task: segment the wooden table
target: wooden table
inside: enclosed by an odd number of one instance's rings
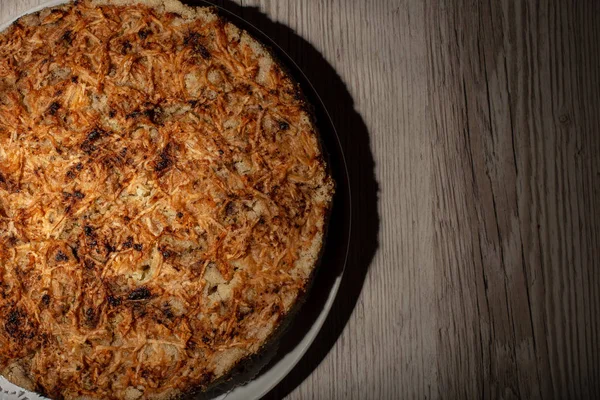
[[[318,340],[294,371],[267,398],[313,399],[484,398],[600,398],[600,1],[504,1],[284,0],[247,0],[239,3],[215,1],[263,29],[300,64],[321,94],[339,130],[349,163],[354,197],[353,243],[347,273],[333,312]],[[0,17],[2,21],[40,2],[36,0],[1,0]]]

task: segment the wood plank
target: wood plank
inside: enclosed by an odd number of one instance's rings
[[[436,122],[434,156],[438,205],[434,213],[442,218],[436,238],[437,258],[443,280],[437,288],[440,300],[440,346],[447,350],[440,355],[440,392],[466,397],[507,398],[595,398],[598,394],[597,365],[598,278],[594,270],[598,248],[598,152],[599,148],[597,115],[599,87],[592,84],[598,69],[597,28],[586,15],[582,5],[535,5],[531,2],[506,2],[467,2],[448,9],[432,3],[426,21],[429,34],[431,100]],[[581,159],[583,151],[590,154],[584,163]]]

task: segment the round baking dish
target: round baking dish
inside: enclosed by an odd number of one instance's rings
[[[348,251],[351,225],[351,198],[347,168],[340,140],[330,117],[317,92],[297,65],[271,38],[240,17],[217,6],[220,15],[242,28],[268,47],[290,74],[300,85],[308,101],[312,106],[324,151],[328,156],[328,161],[336,187],[326,240],[320,263],[315,272],[310,290],[305,297],[304,302],[275,341],[269,344],[259,356],[242,370],[231,380],[208,391],[196,394],[193,398],[204,399],[225,399],[232,400],[259,399],[279,383],[294,367],[306,353],[322,327],[332,306],[342,279]],[[43,397],[15,386],[0,376],[0,400],[31,399],[42,399]],[[0,26],[1,32],[21,16],[68,2],[63,0],[52,0],[43,3],[18,15]]]

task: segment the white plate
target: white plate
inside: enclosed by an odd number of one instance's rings
[[[320,312],[310,328],[294,348],[285,355],[276,354],[277,361],[269,364],[267,368],[261,371],[259,375],[250,381],[227,392],[212,398],[212,400],[244,400],[259,399],[266,394],[282,380],[302,358],[318,334],[332,306],[341,282],[347,255],[347,243],[343,243],[346,248],[342,250],[344,255],[343,266],[338,267],[339,274],[333,278],[329,293]],[[7,381],[4,377],[0,376],[0,400],[41,400],[45,398],[37,394],[23,389]],[[6,29],[17,19],[24,15],[36,12],[48,7],[69,3],[64,0],[50,0],[15,17],[0,26],[0,32]],[[348,178],[342,151],[337,149],[340,153],[342,160],[337,160],[343,164],[343,169],[346,175],[340,178],[346,182],[341,183],[345,185]],[[322,104],[313,104],[320,107],[327,113],[320,99],[312,87],[305,89],[312,89],[317,101]],[[328,114],[326,123],[331,125],[331,129],[334,129]],[[331,134],[336,136],[334,142],[339,145],[337,135],[334,130]],[[299,68],[294,64],[298,73],[302,74]],[[291,58],[287,57],[289,62],[293,64]],[[322,274],[317,274],[317,280]],[[271,42],[272,47],[277,45]],[[255,27],[256,32],[261,32]],[[285,54],[283,50],[279,48],[281,52]],[[306,77],[302,75],[308,81]]]

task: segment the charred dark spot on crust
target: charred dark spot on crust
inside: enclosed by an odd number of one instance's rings
[[[89,308],[85,309],[84,315],[85,319],[85,325],[90,328],[92,328],[92,329],[96,327],[98,323],[100,315],[100,313],[96,311],[93,307],[87,307]]]
[[[210,59],[210,53],[206,47],[200,44],[199,43],[196,47],[195,45],[195,51],[197,52],[206,60]]]
[[[150,266],[146,264],[141,267],[142,271],[146,272],[150,270]]]
[[[231,216],[235,213],[236,209],[235,204],[234,202],[230,202],[226,205],[225,210],[225,215],[227,216]]]
[[[80,262],[80,257],[79,259],[78,251],[79,249],[77,245],[73,245],[75,246],[70,246],[71,250],[73,256],[77,262]]]
[[[49,335],[46,333],[41,333],[40,335],[41,341],[44,346],[48,345],[50,341]]]
[[[77,163],[75,167],[75,168],[77,171],[81,171],[83,168],[83,167],[82,163]]]
[[[186,350],[194,351],[197,347],[197,345],[194,339],[190,338],[186,343]]]
[[[141,39],[145,39],[153,32],[149,29],[143,29],[138,32],[138,37]]]
[[[52,116],[54,116],[60,108],[62,106],[57,102],[55,101],[51,103],[47,110],[47,113]]]
[[[104,245],[106,252],[109,254],[115,251],[116,250],[114,246],[112,246],[109,242],[105,242]]]
[[[48,306],[50,302],[51,299],[49,294],[44,294],[41,299],[41,303],[45,306]]]
[[[303,100],[303,96],[304,97],[301,90],[299,86],[296,86],[294,90],[294,99],[298,101],[299,101]]]
[[[73,41],[73,33],[71,30],[67,30],[61,37],[61,41],[69,45],[71,45]]]
[[[200,386],[204,386],[213,381],[214,377],[214,373],[210,371],[206,371],[202,376],[200,383],[199,381]]]
[[[101,136],[103,132],[102,131],[102,130],[95,128],[97,129],[94,129],[88,133],[87,140],[94,141],[98,140]]]
[[[109,116],[110,118],[114,118],[116,115],[116,111],[114,110],[110,110],[109,112]]]
[[[147,287],[144,286],[142,287],[137,288],[130,292],[127,298],[131,301],[136,301],[149,299],[152,295],[150,291]]]
[[[176,218],[182,218],[184,214],[181,212],[177,212],[176,216],[178,217]]]
[[[95,267],[95,265],[93,261],[89,259],[87,259],[84,261],[84,265],[87,270],[93,270]]]
[[[289,129],[289,123],[288,123],[285,121],[279,121],[279,129],[283,131],[285,131]]]
[[[76,189],[73,193],[65,192],[63,192],[63,198],[66,200],[73,198],[80,200],[84,198],[85,198],[85,196],[81,191],[77,190]]]
[[[5,329],[8,334],[14,337],[18,334],[18,332],[21,320],[23,317],[19,309],[13,310],[8,314],[5,325]]]
[[[124,55],[131,51],[132,50],[132,46],[130,42],[129,41],[125,41],[122,43],[121,54]]]
[[[173,162],[171,157],[170,154],[171,145],[169,143],[160,153],[154,169],[160,174],[164,173],[164,172],[172,166]]]
[[[74,83],[78,83],[78,79],[79,80],[78,76],[75,75],[71,77],[71,82]]]
[[[201,38],[200,34],[197,32],[188,32],[188,33],[183,40],[183,44],[187,46],[196,42]]]
[[[143,370],[142,368],[140,375],[145,379],[151,378],[153,374],[152,370],[145,368]]]
[[[200,55],[203,59],[207,60],[211,57],[210,53],[206,47],[201,43],[203,36],[196,32],[191,32],[184,38],[184,45],[191,47],[194,52]]]
[[[109,66],[108,70],[107,75],[112,77],[116,74],[117,70],[117,66],[113,62],[109,62]]]
[[[241,83],[237,85],[236,84],[235,90],[240,93],[250,95],[253,93],[252,86],[246,83]]]
[[[145,103],[142,109],[134,111],[126,115],[126,119],[135,119],[144,116],[150,120],[150,122],[156,125],[163,125],[163,118],[164,114],[162,108],[158,105],[150,103]]]
[[[166,259],[172,256],[172,252],[168,249],[164,247],[161,247],[160,250],[161,254],[164,259]]]
[[[167,302],[166,301],[163,305],[163,307],[162,311],[166,318],[170,319],[170,320],[174,318],[175,316],[172,311],[171,308],[170,304]]]
[[[281,309],[279,304],[275,303],[272,307],[273,314],[278,314],[280,313],[280,309]]]
[[[97,245],[97,236],[95,232],[95,229],[89,225],[85,225],[84,228],[84,233],[85,235],[88,239],[88,245],[92,247],[98,246]]]
[[[128,236],[126,240],[122,245],[124,249],[129,249],[133,247],[133,238],[132,236]]]
[[[138,243],[137,244],[133,244],[135,245],[133,246],[136,251],[140,251],[140,253],[143,249],[143,245]]]
[[[102,129],[96,128],[89,132],[86,138],[81,145],[81,150],[88,154],[92,153],[97,149],[94,143],[98,141],[105,133]]]
[[[134,111],[126,115],[126,119],[134,119],[140,116],[142,114],[138,111]]]
[[[26,313],[19,308],[14,308],[7,315],[4,326],[6,333],[12,338],[20,342],[33,339],[35,335],[36,328],[29,319]]]
[[[75,178],[76,176],[75,172],[71,170],[70,170],[66,173],[66,177],[71,180]]]
[[[55,260],[58,262],[64,262],[69,260],[68,256],[61,250],[58,250],[58,251],[55,256]]]
[[[184,41],[184,45],[192,45],[198,42],[202,37],[199,33],[195,32],[190,32],[185,36]]]
[[[84,232],[86,236],[90,236],[90,237],[94,235],[94,228],[88,225],[85,225],[84,228]]]
[[[114,307],[119,306],[122,302],[121,298],[117,296],[110,295],[107,297],[107,301],[109,304],[110,305]]]
[[[148,104],[146,109],[143,113],[153,124],[157,125],[161,125],[163,121],[163,111],[161,107],[159,106]]]

